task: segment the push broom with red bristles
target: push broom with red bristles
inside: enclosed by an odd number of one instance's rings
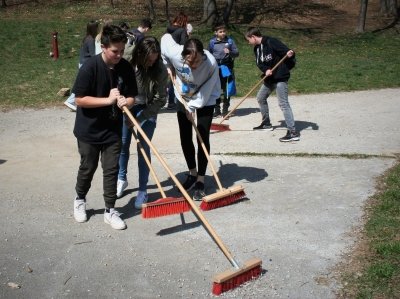
[[[171,197],[167,197],[164,191],[153,167],[150,160],[141,144],[137,135],[133,127],[132,129],[132,133],[138,145],[140,151],[146,163],[149,168],[151,174],[160,192],[162,197],[154,202],[142,204],[142,214],[141,212],[143,218],[153,218],[165,216],[169,215],[180,214],[190,211],[190,206],[187,202],[183,197],[177,198]]]
[[[122,108],[144,139],[181,192],[191,208],[196,217],[200,220],[205,229],[232,265],[234,268],[219,274],[214,277],[212,290],[213,294],[217,295],[235,288],[247,282],[260,276],[262,271],[262,263],[261,259],[255,258],[249,260],[240,267],[238,263],[222,241],[221,239],[205,217],[178,180],[152,143],[141,128],[140,126],[127,107],[123,106]]]
[[[200,142],[203,151],[207,159],[211,169],[219,190],[217,192],[202,198],[202,202],[200,206],[201,210],[209,210],[221,207],[232,204],[244,198],[245,196],[244,188],[241,186],[234,186],[224,189],[222,185],[207,149],[199,131],[193,119],[190,114],[189,119],[193,127]],[[180,94],[178,99],[187,110],[187,104]],[[176,89],[176,82],[174,78],[170,72],[171,80]]]
[[[229,113],[227,113],[219,123],[212,123],[211,126],[211,130],[218,131],[229,131],[231,130],[228,124],[222,124],[225,120],[229,118],[232,113],[247,99],[250,95],[267,77],[268,76],[264,76],[261,80],[259,80],[243,98],[237,103]],[[281,65],[284,61],[284,60],[288,58],[287,53],[271,70],[271,72],[274,72],[279,65]]]

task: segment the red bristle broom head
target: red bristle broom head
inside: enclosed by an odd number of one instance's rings
[[[218,124],[212,123],[210,129],[210,130],[219,131],[229,131],[231,130],[229,126],[230,125],[222,124]]]
[[[200,204],[200,208],[204,211],[206,211],[218,208],[232,204],[239,201],[245,197],[246,195],[243,189],[243,187],[239,186],[235,186],[233,187],[225,190],[221,192],[217,192],[216,194],[212,194],[204,197],[202,203]]]
[[[154,202],[148,203],[142,205],[142,218],[153,218],[165,216],[170,215],[179,214],[190,211],[191,208],[188,202],[183,197],[177,198],[169,197],[167,198],[162,198]]]
[[[245,263],[240,269],[228,270],[214,277],[213,284],[212,293],[217,296],[224,292],[231,290],[247,282],[260,276],[262,272],[262,260],[254,258]]]

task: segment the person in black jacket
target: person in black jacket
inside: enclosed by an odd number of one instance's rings
[[[287,134],[278,140],[282,142],[295,141],[300,141],[300,133],[296,131],[293,113],[288,100],[288,81],[290,77],[290,69],[294,67],[295,63],[295,53],[279,40],[275,38],[267,36],[263,36],[258,28],[250,27],[246,32],[245,37],[249,44],[254,46],[254,51],[257,67],[263,72],[262,76],[266,77],[262,85],[257,94],[257,100],[259,105],[262,118],[262,123],[258,126],[253,128],[253,130],[273,130],[270,120],[269,113],[269,109],[267,100],[270,94],[275,90],[277,95],[279,106],[283,113],[287,128]],[[272,73],[271,69],[277,64],[280,59],[287,54],[288,58]]]

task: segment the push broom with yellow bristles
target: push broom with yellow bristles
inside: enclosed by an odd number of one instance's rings
[[[222,185],[210,156],[204,142],[198,129],[191,115],[190,114],[189,119],[193,127],[200,142],[203,151],[207,159],[213,174],[215,180],[218,186],[218,191],[212,194],[206,196],[202,198],[202,202],[200,206],[201,210],[209,210],[225,206],[236,202],[244,198],[245,196],[244,188],[241,186],[233,186],[225,189]],[[178,99],[187,110],[187,104],[180,94]],[[170,74],[171,80],[176,89],[176,82],[174,77]]]
[[[187,202],[183,197],[177,198],[171,197],[167,197],[163,189],[156,173],[152,165],[150,160],[145,151],[133,127],[132,129],[132,133],[138,145],[139,149],[141,153],[158,188],[161,194],[162,198],[159,199],[153,202],[142,204],[142,214],[141,212],[143,218],[153,218],[176,214],[182,214],[186,212],[190,211],[190,206]]]
[[[232,265],[235,268],[226,271],[217,275],[213,278],[213,285],[212,290],[213,294],[217,295],[235,288],[243,284],[248,281],[260,276],[262,271],[262,259],[254,258],[247,261],[240,266],[216,232],[209,223],[200,210],[176,177],[172,172],[170,168],[141,128],[137,121],[126,106],[122,106],[123,110],[142,136],[151,149],[174,182],[190,206],[194,214],[201,222],[208,233]]]
[[[230,112],[225,115],[219,123],[212,123],[211,126],[211,130],[218,131],[230,131],[230,127],[226,124],[222,124],[225,120],[229,118],[232,113],[247,99],[250,95],[267,77],[268,76],[263,76],[263,78],[257,82],[245,96],[236,104]],[[273,73],[276,69],[280,65],[288,58],[287,53],[271,70]]]

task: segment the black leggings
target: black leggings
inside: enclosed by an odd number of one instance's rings
[[[178,102],[177,117],[179,126],[181,145],[187,165],[189,169],[196,169],[196,162],[195,149],[193,141],[193,128],[191,123],[188,119],[184,108],[182,104]],[[210,134],[210,129],[213,117],[214,105],[213,105],[200,108],[196,110],[197,118],[197,127],[207,149],[208,153],[210,153],[210,144],[209,140]],[[198,150],[197,154],[198,166],[197,173],[201,176],[205,176],[208,161],[206,156],[201,146],[200,142],[197,137]]]

